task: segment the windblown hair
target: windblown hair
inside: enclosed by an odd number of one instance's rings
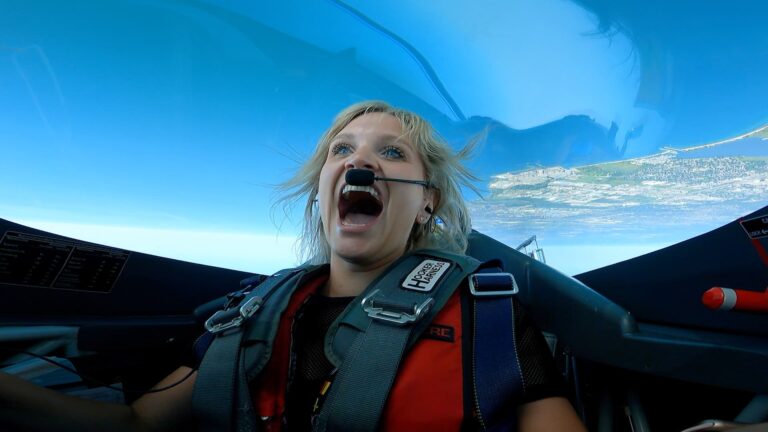
[[[326,263],[330,261],[330,248],[325,235],[318,208],[315,204],[315,199],[318,194],[320,174],[326,160],[332,140],[353,120],[367,113],[384,113],[392,115],[400,121],[404,135],[409,139],[419,154],[424,165],[427,181],[439,191],[439,199],[428,222],[423,224],[414,223],[405,252],[415,249],[430,248],[459,253],[466,251],[471,225],[470,215],[460,190],[461,184],[477,192],[472,182],[478,179],[464,167],[463,162],[470,154],[476,141],[471,142],[458,152],[453,152],[447,143],[428,122],[416,114],[379,101],[367,101],[352,105],[338,114],[331,126],[321,137],[313,155],[290,179],[278,185],[278,190],[284,192],[284,196],[277,202],[287,206],[306,198],[300,249],[301,258],[315,264]]]

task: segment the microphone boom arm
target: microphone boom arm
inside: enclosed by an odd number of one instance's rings
[[[432,187],[431,183],[427,181],[416,180],[400,179],[390,178],[378,177],[374,177],[375,180],[382,181],[388,181],[406,183],[412,184],[421,185],[427,188],[428,188]]]
[[[397,182],[420,185],[427,188],[435,187],[430,182],[421,180],[398,179],[394,178],[376,177],[373,171],[366,169],[351,169],[346,172],[345,177],[346,182],[350,185],[361,186],[371,186],[376,180],[381,181],[388,181]]]

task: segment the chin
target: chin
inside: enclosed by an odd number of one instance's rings
[[[337,245],[331,249],[332,256],[336,256],[346,261],[354,262],[367,261],[373,256],[375,249],[371,247],[369,241],[365,241],[364,244],[349,244],[351,242],[345,242],[346,244]]]

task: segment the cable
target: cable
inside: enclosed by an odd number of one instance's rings
[[[136,394],[140,395],[161,392],[170,389],[179,385],[191,377],[193,373],[197,371],[197,368],[193,368],[182,378],[178,381],[167,386],[155,389],[147,390],[129,390],[114,386],[92,378],[87,376],[68,366],[46,357],[38,354],[19,349],[0,346],[0,350],[5,350],[34,357],[47,362],[72,373],[78,376],[85,381],[89,381],[103,387],[129,394]]]
[[[329,0],[333,3],[376,31],[389,38],[402,47],[417,63],[426,75],[428,80],[438,94],[449,107],[455,116],[461,121],[465,121],[466,117],[458,105],[443,84],[427,59],[412,45],[408,41],[386,28],[358,10],[340,0]]]

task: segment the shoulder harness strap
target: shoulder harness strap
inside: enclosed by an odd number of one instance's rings
[[[331,327],[326,337],[326,355],[339,369],[320,412],[314,421],[314,429],[319,432],[336,430],[375,431],[403,355],[433,319],[463,280],[480,266],[480,262],[470,257],[429,250],[421,250],[405,256],[397,261],[366,289]]]
[[[516,408],[524,390],[524,382],[519,361],[515,332],[514,302],[513,297],[519,290],[513,274],[501,272],[500,263],[492,262],[469,277],[469,289],[472,296],[472,318],[473,322],[472,347],[472,376],[475,416],[482,430],[498,432],[503,431],[515,431],[517,427],[517,417]]]
[[[319,267],[304,266],[294,269],[283,270],[268,278],[250,278],[242,282],[243,289],[227,296],[229,300],[224,309],[214,314],[206,323],[206,329],[215,336],[200,365],[193,395],[193,407],[200,431],[247,431],[256,430],[256,421],[248,383],[266,364],[270,357],[280,315],[303,277]],[[247,359],[240,346],[244,340],[257,341]],[[246,321],[255,319],[263,325],[243,325]]]

